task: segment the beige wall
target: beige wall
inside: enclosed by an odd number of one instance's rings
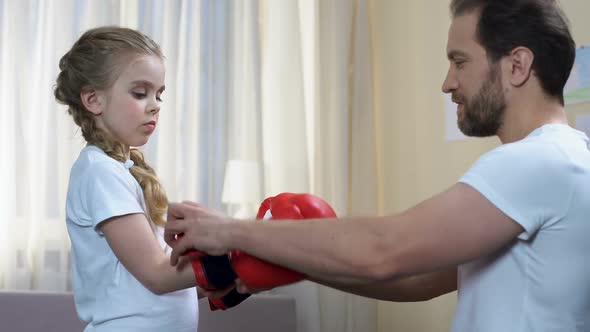
[[[447,31],[450,21],[448,13],[448,0],[370,0],[373,38],[376,104],[380,120],[381,158],[380,163],[384,182],[381,194],[384,214],[394,213],[411,206],[452,185],[482,153],[495,147],[499,142],[496,138],[446,142],[444,124],[444,102],[440,88],[448,66],[445,54]],[[379,303],[378,327],[380,332],[448,331],[454,311],[456,292],[430,302],[413,304]],[[579,44],[590,44],[590,22],[586,16],[590,11],[590,0],[563,0],[563,6],[571,21],[574,36]],[[574,106],[570,112],[587,112],[588,105]]]
[[[574,37],[578,46],[590,46],[590,20],[588,19],[590,12],[590,1],[586,0],[562,0],[561,2],[564,10],[570,21]],[[583,104],[572,105],[567,107],[568,113],[568,118],[571,124],[575,126],[575,119],[578,114],[590,114],[590,103],[585,103]]]

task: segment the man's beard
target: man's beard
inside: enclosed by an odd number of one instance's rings
[[[503,123],[503,117],[506,107],[505,97],[502,88],[500,70],[498,65],[492,65],[489,72],[486,80],[480,89],[473,97],[471,101],[467,101],[464,105],[462,114],[459,114],[458,122],[458,126],[462,133],[467,136],[480,137],[486,137],[496,135]],[[457,98],[465,103],[466,99]]]

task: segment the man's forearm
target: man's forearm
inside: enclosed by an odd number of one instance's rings
[[[397,215],[368,218],[345,218],[341,220],[303,220],[295,222],[239,223],[234,229],[232,224],[226,224],[218,233],[229,233],[229,240],[221,240],[224,248],[241,249],[253,255],[269,261],[304,273],[312,278],[350,285],[396,280],[405,277],[446,269],[492,253],[508,244],[523,231],[522,227],[495,206],[481,194],[470,186],[459,183],[447,190]]]
[[[260,258],[304,273],[314,278],[333,281],[345,284],[358,284],[376,281],[384,275],[381,271],[384,253],[380,252],[380,246],[383,241],[383,232],[380,232],[381,221],[364,222],[352,219],[337,221],[329,220],[303,220],[295,222],[245,223],[228,227],[227,240],[230,246],[240,249]]]
[[[442,295],[455,291],[457,288],[457,268],[403,278],[398,280],[352,285],[344,283],[339,283],[328,280],[324,280],[311,278],[310,280],[326,286],[350,293],[366,297],[385,301],[400,302],[412,302],[427,301]]]

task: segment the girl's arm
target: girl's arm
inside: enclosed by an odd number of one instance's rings
[[[168,257],[155,236],[144,214],[130,214],[111,218],[98,225],[99,230],[103,232],[111,248],[117,257],[132,275],[136,277],[143,285],[155,294],[162,294],[196,286],[196,279],[190,262],[186,260],[177,266],[171,266]],[[201,289],[197,288],[200,299],[205,294]]]

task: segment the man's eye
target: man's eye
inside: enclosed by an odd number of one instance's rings
[[[462,69],[465,63],[465,61],[463,60],[458,60],[460,61],[455,61],[455,66],[460,69],[461,67]]]

